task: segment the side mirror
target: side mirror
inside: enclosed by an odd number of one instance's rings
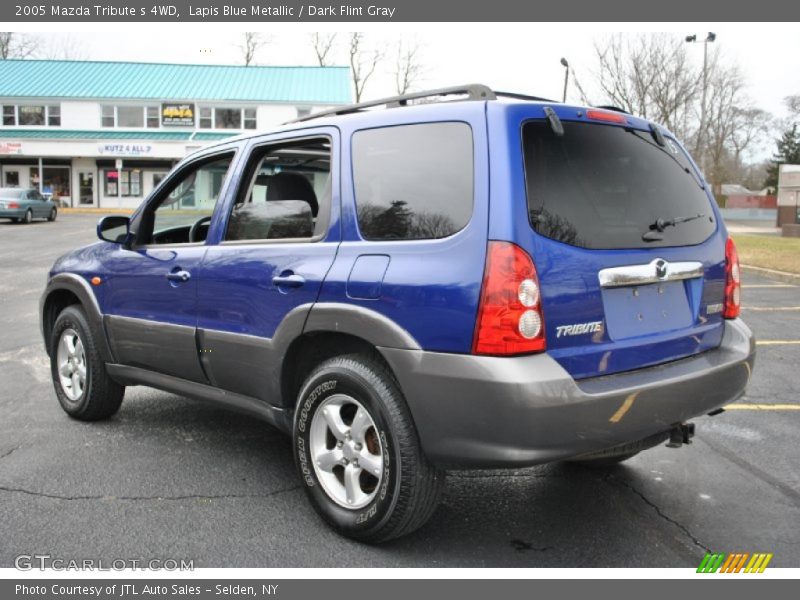
[[[97,226],[97,234],[99,239],[104,241],[126,245],[129,240],[130,230],[130,219],[128,216],[116,215],[109,215],[100,219]]]

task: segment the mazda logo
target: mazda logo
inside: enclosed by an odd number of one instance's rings
[[[656,276],[660,279],[665,279],[667,275],[667,266],[668,266],[666,261],[662,259],[658,259],[655,264],[656,272]]]

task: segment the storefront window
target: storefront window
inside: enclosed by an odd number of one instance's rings
[[[61,124],[60,105],[52,105],[47,107],[48,126],[60,126]]]
[[[45,124],[45,106],[28,106],[24,105],[18,107],[18,124],[22,126],[40,126]]]
[[[157,106],[102,105],[101,110],[101,127],[140,128],[146,127],[151,128],[157,128],[160,126],[159,115],[159,110]]]
[[[146,124],[148,128],[158,128],[160,125],[160,119],[159,108],[155,106],[146,107],[147,118],[147,122]]]
[[[62,197],[68,197],[71,195],[70,186],[70,168],[67,166],[45,166],[43,170],[44,176],[41,189],[45,196],[51,196],[55,198]],[[37,166],[30,169],[30,187],[39,188],[39,170]]]
[[[256,129],[256,108],[245,108],[244,111],[244,129]]]
[[[143,107],[139,106],[117,106],[117,127],[127,127],[140,128],[144,126],[144,114]]]
[[[114,170],[104,170],[105,195],[109,197],[119,196],[126,197],[140,197],[142,194],[141,182],[142,172],[138,169],[124,169],[120,171]]]
[[[5,126],[45,126],[43,125],[57,126],[61,126],[60,105],[41,106],[37,105],[2,105],[2,124]]]
[[[3,126],[12,126],[16,125],[16,107],[13,105],[3,105]]]
[[[203,107],[199,107],[199,128],[204,129],[256,129],[257,123],[257,111],[255,107],[249,108],[214,107],[207,106]]]
[[[209,107],[201,107],[199,115],[199,124],[200,128],[204,128],[209,129],[212,127],[212,109]]]
[[[242,113],[241,109],[215,108],[215,129],[241,129]]]
[[[115,107],[113,106],[106,105],[101,107],[102,123],[102,127],[115,127]]]

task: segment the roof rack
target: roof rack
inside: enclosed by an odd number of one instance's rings
[[[297,123],[328,116],[333,116],[354,113],[369,108],[384,106],[388,108],[393,108],[407,106],[410,101],[441,96],[466,95],[468,100],[475,101],[496,100],[498,95],[513,96],[509,94],[493,92],[488,86],[481,84],[468,84],[459,86],[449,87],[410,93],[371,101],[342,106],[326,110],[292,120],[286,123]],[[532,97],[524,97],[528,99],[535,99]]]
[[[542,97],[528,95],[512,92],[494,91],[495,96],[500,97],[504,97],[513,99],[535,101],[555,103],[561,104],[562,102]]]

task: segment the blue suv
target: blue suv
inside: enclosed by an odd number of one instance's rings
[[[470,85],[339,108],[276,129],[206,147],[182,160],[131,217],[107,216],[97,225],[101,241],[63,256],[53,266],[41,303],[42,329],[58,402],[71,417],[88,421],[109,417],[119,409],[126,386],[145,385],[246,411],[291,434],[297,469],[315,510],[338,531],[361,541],[383,541],[413,531],[431,517],[441,495],[445,469],[515,467],[569,460],[608,466],[664,441],[679,447],[694,434],[690,418],[718,412],[744,392],[754,364],[754,338],[740,318],[740,278],[737,254],[702,174],[679,142],[660,126],[617,110],[566,105]]]

